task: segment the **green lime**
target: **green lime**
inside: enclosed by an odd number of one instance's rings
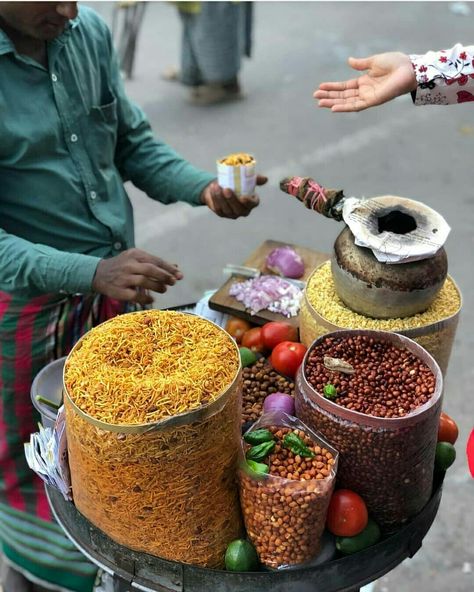
[[[241,362],[243,367],[245,367],[249,366],[253,364],[257,361],[257,357],[255,353],[253,351],[246,347],[240,347],[239,349]]]
[[[258,565],[258,557],[255,549],[251,543],[243,539],[238,539],[233,541],[228,545],[225,556],[225,565],[227,570],[239,572],[255,571]]]
[[[435,466],[440,469],[445,471],[454,463],[456,456],[456,452],[455,448],[451,443],[447,442],[438,442],[436,448],[435,462]]]
[[[357,535],[350,537],[336,537],[336,548],[341,552],[345,554],[352,554],[362,550],[378,542],[381,537],[381,532],[379,527],[373,520],[369,518],[367,525],[364,530]]]

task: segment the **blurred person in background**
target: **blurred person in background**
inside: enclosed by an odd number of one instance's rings
[[[3,592],[31,592],[46,589],[67,592],[91,592],[97,570],[76,549],[52,520],[42,481],[27,467],[23,446],[41,419],[33,408],[29,394],[33,378],[47,363],[67,354],[78,339],[92,327],[113,316],[152,303],[150,292],[163,293],[183,277],[177,266],[134,247],[133,210],[122,183],[128,179],[154,199],[166,204],[182,201],[194,206],[205,205],[220,217],[235,218],[248,215],[258,203],[257,196],[237,196],[230,190],[219,187],[214,176],[191,165],[164,143],[154,137],[145,113],[128,99],[124,89],[109,29],[94,11],[71,2],[0,2],[0,245],[0,541],[4,559]],[[258,185],[267,179],[258,177]]]
[[[252,15],[253,6],[251,2],[221,1],[206,2],[176,2],[182,22],[181,69],[171,68],[162,75],[166,80],[176,80],[190,88],[189,100],[194,103],[204,105],[242,99],[241,85],[239,79],[239,74],[243,54],[250,58],[251,52]]]

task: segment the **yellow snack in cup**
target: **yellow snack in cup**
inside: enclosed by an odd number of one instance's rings
[[[221,187],[232,189],[236,195],[253,195],[255,191],[256,181],[256,163],[255,159],[252,155],[245,153],[234,153],[217,160],[217,164],[218,182]]]

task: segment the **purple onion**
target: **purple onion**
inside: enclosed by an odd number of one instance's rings
[[[290,246],[277,247],[269,253],[266,259],[266,265],[268,269],[282,276],[295,279],[303,276],[305,268],[303,260],[299,254]]]
[[[295,410],[294,399],[289,395],[281,392],[277,392],[269,395],[264,399],[263,406],[263,412],[282,411],[286,413],[291,416],[294,416]]]

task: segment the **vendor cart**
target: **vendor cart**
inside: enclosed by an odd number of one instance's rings
[[[66,501],[57,490],[47,487],[47,493],[54,516],[67,535],[80,551],[94,563],[112,576],[114,584],[114,592],[132,592],[140,590],[146,592],[254,592],[357,592],[364,585],[379,578],[393,569],[406,558],[411,558],[420,549],[423,540],[435,518],[440,503],[442,491],[442,480],[438,479],[435,483],[431,500],[417,516],[398,530],[375,545],[353,555],[336,558],[323,564],[282,570],[240,573],[209,569],[166,560],[144,553],[137,552],[116,543],[82,516],[72,503]]]

